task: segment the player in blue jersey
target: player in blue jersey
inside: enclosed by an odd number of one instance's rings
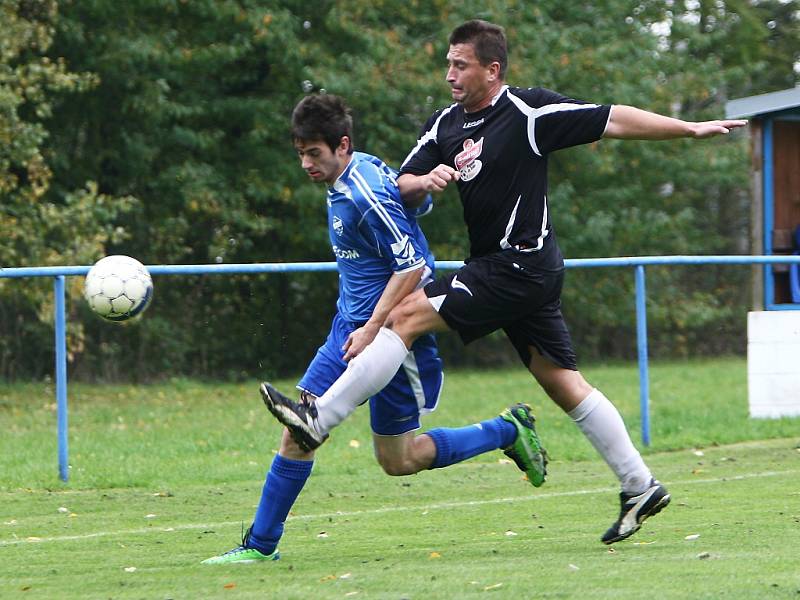
[[[292,119],[292,134],[301,165],[311,179],[328,185],[327,198],[329,235],[339,272],[339,297],[331,331],[298,384],[302,405],[309,411],[316,411],[316,402],[345,371],[358,375],[358,363],[347,363],[347,354],[358,354],[380,334],[386,318],[405,296],[431,281],[434,260],[415,217],[431,208],[431,199],[427,195],[414,211],[404,208],[394,172],[378,158],[353,150],[351,114],[339,97],[325,94],[308,96],[295,107]],[[543,484],[547,459],[534,428],[534,419],[527,405],[515,404],[495,418],[461,428],[437,428],[419,435],[420,416],[435,409],[444,377],[433,334],[423,334],[402,351],[404,356],[385,385],[370,395],[371,424],[376,458],[389,475],[409,475],[425,469],[442,468],[490,450],[503,449],[535,486]],[[279,559],[278,546],[287,516],[311,472],[315,450],[297,441],[285,430],[279,452],[271,464],[254,519],[238,548],[202,562],[209,564],[244,563]],[[264,383],[260,391],[267,402],[270,388]]]
[[[666,488],[654,479],[632,442],[618,411],[600,391],[590,385],[578,370],[570,336],[559,307],[564,265],[550,218],[547,194],[547,156],[558,149],[608,138],[657,140],[679,138],[705,138],[724,134],[747,123],[739,120],[687,122],[627,106],[588,104],[542,88],[518,88],[504,84],[507,61],[506,37],[501,27],[475,19],[455,28],[449,39],[447,79],[455,103],[434,113],[424,126],[417,144],[402,166],[398,182],[406,205],[416,205],[426,194],[457,186],[470,239],[470,258],[460,271],[439,279],[406,297],[390,314],[386,329],[353,362],[368,376],[353,380],[346,373],[319,401],[320,410],[313,414],[276,393],[272,402],[281,405],[291,432],[309,446],[321,444],[329,430],[393,373],[407,346],[423,333],[456,330],[466,344],[499,329],[504,330],[524,364],[552,400],[569,415],[615,473],[621,485],[619,519],[600,537],[607,545],[635,534],[645,519],[659,512],[671,500]]]

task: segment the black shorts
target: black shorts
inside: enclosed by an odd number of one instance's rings
[[[527,260],[512,251],[473,259],[455,273],[437,279],[426,286],[424,291],[436,310],[450,328],[457,331],[465,344],[469,343],[499,329],[503,329],[515,348],[526,367],[530,364],[530,346],[556,364],[566,369],[577,370],[576,358],[568,329],[561,313],[560,297],[564,274],[564,269],[539,270]]]

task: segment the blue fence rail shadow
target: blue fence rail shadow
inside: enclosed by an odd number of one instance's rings
[[[640,408],[643,445],[649,446],[650,439],[649,385],[646,310],[646,288],[645,267],[657,265],[765,265],[765,276],[770,275],[769,264],[800,264],[800,256],[751,256],[739,255],[717,256],[681,256],[650,256],[578,259],[567,259],[564,266],[571,268],[633,267],[635,277],[635,305],[640,393]],[[59,478],[66,483],[68,479],[68,428],[65,276],[85,276],[90,266],[64,266],[60,267],[40,267],[0,268],[0,278],[54,277],[55,366],[57,418],[58,464]],[[225,264],[203,265],[161,265],[147,266],[152,275],[209,275],[336,271],[336,262],[308,262],[301,263]],[[464,264],[460,261],[436,261],[438,269],[456,269]]]

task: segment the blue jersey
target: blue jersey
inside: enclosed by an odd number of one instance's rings
[[[329,190],[327,198],[329,234],[339,273],[339,296],[337,307],[343,318],[353,323],[362,323],[368,320],[393,273],[403,273],[428,266],[432,272],[434,260],[424,236],[415,218],[431,209],[430,197],[418,210],[410,211],[404,208],[396,182],[396,172],[376,157],[360,152],[354,152],[351,161]]]

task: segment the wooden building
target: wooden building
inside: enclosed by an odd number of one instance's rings
[[[752,255],[774,255],[800,253],[800,86],[791,89],[733,100],[726,104],[726,118],[746,118],[750,120],[750,133],[752,153],[752,180],[753,194],[752,217]],[[800,310],[800,266],[775,265],[754,268],[753,287],[754,310]]]

